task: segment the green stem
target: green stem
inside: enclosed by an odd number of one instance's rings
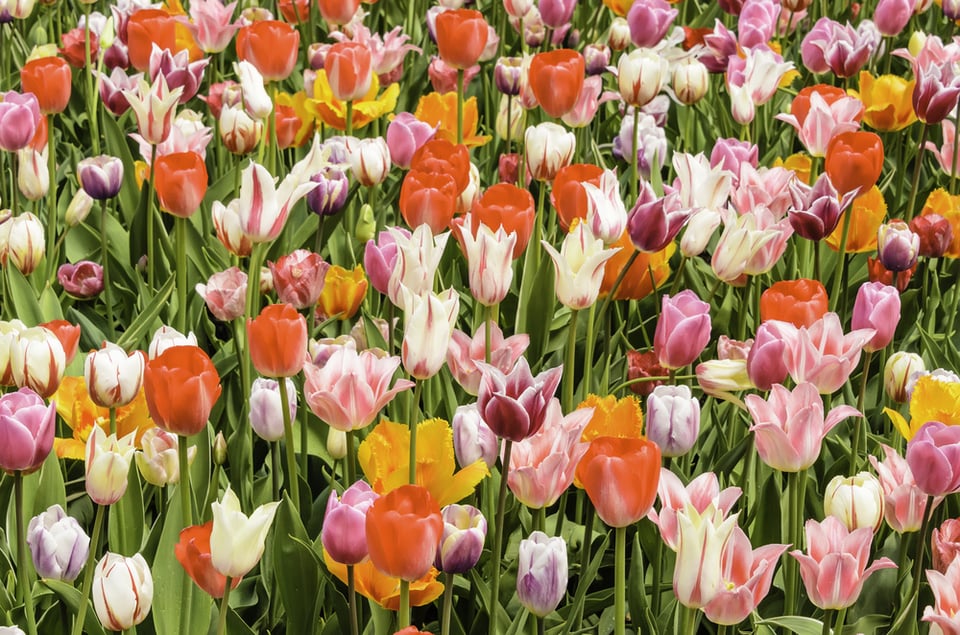
[[[91,591],[94,571],[97,563],[97,555],[99,548],[99,540],[103,524],[106,506],[96,505],[96,511],[93,531],[90,540],[90,548],[82,586],[79,606],[76,620],[72,631],[73,635],[81,635]]]
[[[659,616],[661,602],[662,576],[663,552],[663,541],[657,541],[657,546],[654,552],[652,563],[652,570],[651,607],[654,617]]]
[[[187,277],[186,254],[186,228],[187,218],[175,217],[176,268],[177,285],[178,295],[177,328],[183,334],[187,334]]]
[[[625,572],[626,566],[626,527],[616,527],[615,532],[615,620],[614,626],[615,630],[615,635],[625,635],[625,598],[626,576]]]
[[[410,430],[409,459],[408,464],[408,482],[411,484],[416,484],[416,463],[418,423],[416,420],[421,393],[423,385],[423,381],[416,381],[408,415],[408,423]]]
[[[345,133],[348,137],[353,135],[353,101],[347,101],[346,105],[345,128]]]
[[[58,220],[57,205],[56,153],[56,139],[55,116],[51,114],[48,118],[49,125],[48,134],[48,169],[49,175],[47,220],[46,253],[48,266],[46,280],[50,278],[56,270],[59,259],[55,249]]]
[[[822,622],[821,635],[831,635],[831,618],[833,615],[834,611],[827,609],[824,614]]]
[[[398,620],[397,629],[401,630],[410,624],[410,597],[409,582],[405,580],[400,580],[400,604],[398,614]]]
[[[353,484],[356,480],[355,451],[355,439],[353,430],[346,431],[346,477],[348,486]]]
[[[106,308],[108,331],[112,342],[115,338],[115,327],[113,306],[112,287],[110,275],[108,242],[107,235],[107,225],[108,207],[105,203],[101,203],[101,221],[100,226],[101,254],[104,289],[104,300]],[[86,8],[90,5],[84,5]]]
[[[155,290],[155,254],[156,250],[155,239],[155,224],[154,199],[155,171],[154,167],[157,154],[157,145],[151,145],[151,160],[149,168],[148,187],[146,194],[148,198],[146,225],[147,223],[147,279],[149,292],[152,294]]]
[[[595,514],[593,507],[588,498],[584,502],[585,509],[584,530],[584,536],[581,550],[580,569],[579,569],[581,578],[584,576],[590,562],[592,537]],[[575,625],[578,631],[582,624],[582,609],[577,612]]]
[[[217,631],[218,635],[225,635],[228,610],[228,605],[231,588],[231,577],[226,575],[224,595],[221,599],[220,605]]]
[[[490,306],[484,308],[485,320],[484,324],[485,334],[485,341],[484,360],[488,365],[491,361],[491,348],[492,326],[494,318],[494,307]]]
[[[350,613],[350,621],[351,635],[359,635],[359,631],[356,596],[355,571],[354,565],[347,565],[348,598]]]
[[[934,511],[934,496],[928,496],[926,508],[917,542],[917,549],[916,556],[914,560],[914,566],[912,586],[909,601],[910,605],[917,601],[921,585],[923,570],[924,552],[927,538],[927,533]]]
[[[182,435],[178,435],[178,455],[180,476],[179,481],[179,485],[184,527],[187,527],[193,524],[193,518],[191,500],[191,492],[190,475],[188,457],[187,437]]]
[[[638,196],[639,173],[638,168],[638,155],[637,148],[639,141],[639,116],[640,108],[635,106],[633,114],[634,121],[633,121],[631,161],[631,169],[630,192],[631,196],[630,201],[631,206],[636,203]]]
[[[851,474],[857,474],[860,454],[859,455],[859,448],[866,424],[865,417],[858,417],[855,423],[854,432],[850,454],[850,466]],[[857,409],[863,414],[865,405],[865,397],[869,375],[870,366],[872,359],[873,351],[867,351],[865,357],[864,365],[861,377],[861,382],[857,405]]]
[[[908,222],[914,217],[915,205],[917,196],[924,149],[929,129],[928,125],[924,124],[921,129],[921,134],[917,154],[915,160],[915,164],[910,196],[908,204],[906,208],[906,216],[904,220]]]
[[[463,102],[464,92],[464,70],[457,68],[457,144],[459,145],[463,144],[463,130],[464,108]]]
[[[596,302],[590,306],[586,328],[585,356],[583,374],[583,399],[592,392],[592,373],[594,361],[594,351],[595,341],[594,334],[596,315]]]
[[[37,635],[37,629],[33,595],[30,580],[30,576],[27,566],[27,546],[24,522],[23,472],[16,472],[14,478],[16,514],[18,565],[18,585],[20,589],[24,606],[24,611],[27,622],[27,629],[28,635]]]
[[[491,571],[491,578],[489,604],[490,610],[489,635],[499,635],[498,620],[500,576],[500,569],[503,541],[503,529],[509,467],[513,441],[504,438],[504,448],[501,477],[497,506],[494,545],[490,561]]]
[[[847,609],[846,607],[838,610],[835,619],[833,630],[836,635],[840,635],[842,632],[846,614]]]
[[[93,146],[93,156],[100,155],[100,144],[97,108],[99,100],[97,95],[94,91],[90,32],[90,21],[91,3],[83,3],[85,19],[84,36],[84,63],[87,105],[87,112],[91,128],[91,139]]]
[[[579,310],[572,310],[570,321],[568,328],[568,338],[565,365],[562,378],[563,384],[563,395],[562,404],[564,412],[570,412],[573,407],[575,376],[576,331],[577,322]]]
[[[280,446],[278,441],[270,442],[271,466],[271,480],[273,497],[272,500],[280,500],[280,495],[281,485],[280,481],[281,473],[281,465]]]
[[[452,612],[454,581],[454,574],[449,572],[445,574],[445,585],[443,602],[442,617],[441,635],[449,635]]]
[[[615,296],[623,280],[634,263],[641,253],[639,250],[634,249],[625,265],[619,273],[613,285],[607,294],[598,312],[598,318],[603,319],[610,304],[615,298]],[[655,281],[651,279],[652,286]]]
[[[114,436],[117,432],[117,414],[116,407],[109,407],[109,416],[110,434]]]
[[[286,378],[280,377],[278,380],[280,391],[281,405],[284,427],[284,440],[286,447],[286,451],[288,474],[289,482],[287,488],[292,500],[295,509],[299,514],[300,508],[300,501],[298,472],[294,447],[292,425],[289,410],[289,397],[286,382]]]
[[[788,503],[788,513],[787,542],[791,544],[797,549],[802,549],[799,527],[803,506],[803,494],[805,490],[802,486],[802,479],[805,473],[804,471],[787,473]],[[794,615],[797,607],[797,575],[798,571],[796,560],[790,559],[785,562],[784,569],[785,591],[785,602],[784,615]]]
[[[838,253],[838,261],[834,277],[833,289],[829,299],[829,306],[831,311],[835,312],[841,291],[847,244],[853,211],[849,209],[844,213],[843,226],[841,236],[841,240]]]

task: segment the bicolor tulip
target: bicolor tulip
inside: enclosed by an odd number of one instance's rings
[[[204,300],[209,310],[217,320],[228,322],[244,315],[246,300],[247,274],[236,267],[232,267],[224,271],[212,274],[206,284],[197,283],[195,290]]]
[[[621,97],[628,105],[636,107],[643,107],[654,99],[659,93],[669,77],[669,66],[667,60],[654,50],[646,48],[640,48],[620,57],[618,64],[618,86]]]
[[[821,17],[804,37],[801,43],[801,56],[804,66],[814,73],[832,72],[838,77],[845,78],[855,76],[874,53],[879,43],[879,38],[874,38],[865,27],[854,29],[849,23],[843,25],[827,17]]]
[[[10,350],[10,364],[15,385],[21,388],[27,387],[44,398],[50,397],[57,389],[63,377],[66,366],[66,353],[62,344],[54,332],[41,326],[21,330]]]
[[[55,504],[31,519],[27,529],[27,543],[35,569],[40,577],[71,582],[76,579],[86,563],[90,540],[76,519],[67,515],[60,505]]]
[[[154,590],[153,578],[149,567],[142,555],[138,553],[131,557],[125,557],[115,553],[107,552],[97,565],[93,575],[92,597],[95,611],[102,626],[106,629],[113,631],[127,630],[144,621],[151,610]]]
[[[711,323],[708,304],[700,300],[693,291],[685,290],[672,297],[663,296],[661,314],[655,331],[654,346],[661,366],[670,369],[681,368],[695,361],[710,340]]]
[[[798,328],[808,327],[825,315],[828,309],[828,297],[825,289],[819,281],[801,278],[794,280],[780,280],[761,293],[760,306],[760,322],[775,320],[789,323]]]
[[[765,46],[747,49],[745,58],[734,55],[729,58],[726,76],[726,84],[731,100],[731,113],[734,120],[742,125],[752,122],[755,115],[756,106],[769,102],[776,92],[782,79],[794,66],[792,62],[784,62],[781,56]]]
[[[172,483],[178,483],[180,479],[178,445],[178,436],[156,427],[145,430],[142,435],[140,441],[142,451],[137,451],[134,456],[138,469],[146,482],[159,487]],[[197,452],[196,446],[191,446],[187,451],[187,458],[188,464],[192,464]]]
[[[513,278],[513,254],[517,240],[516,233],[507,233],[502,226],[495,231],[480,222],[476,230],[472,230],[473,224],[468,215],[460,234],[468,265],[469,281],[470,289],[475,299],[484,306],[493,306],[503,301],[510,289],[510,285]]]
[[[435,235],[427,224],[421,224],[411,233],[399,228],[388,228],[397,249],[395,264],[392,268],[387,284],[387,293],[392,303],[399,308],[405,309],[406,304],[407,291],[417,294],[429,293],[433,288],[435,275],[450,234],[446,232]]]
[[[825,155],[828,143],[838,133],[858,131],[864,107],[858,98],[844,96],[828,97],[829,101],[819,92],[815,90],[809,93],[806,111],[791,109],[791,114],[777,114],[776,118],[789,124],[796,129],[799,139],[811,156],[820,157]]]
[[[158,75],[151,85],[141,78],[135,90],[122,90],[123,94],[136,115],[139,134],[147,144],[157,145],[165,141],[170,133],[176,111],[176,107],[182,92],[182,88],[170,89],[162,75]]]
[[[14,319],[9,321],[0,321],[0,386],[14,386],[15,382],[13,374],[13,348],[17,346],[20,333],[27,328],[23,322],[18,319]]]
[[[842,213],[851,205],[855,197],[855,191],[847,192],[841,197],[826,173],[820,175],[812,188],[797,182],[791,184],[791,191],[794,201],[794,207],[788,211],[791,226],[796,233],[809,240],[819,241],[834,233]]]
[[[479,509],[469,505],[450,504],[441,509],[443,524],[443,531],[438,547],[435,562],[436,568],[446,573],[465,573],[476,565],[481,555],[487,531],[487,521]]]
[[[683,207],[680,194],[674,191],[663,197],[657,197],[649,183],[644,183],[638,199],[629,214],[627,228],[632,244],[639,250],[646,253],[655,253],[667,247],[675,238],[691,217],[691,209]]]
[[[151,417],[156,424],[166,431],[184,436],[190,436],[199,432],[206,426],[212,409],[222,390],[219,374],[209,356],[201,349],[195,346],[175,345],[152,357],[145,367],[144,378],[144,392]]]
[[[52,114],[64,112],[69,102],[71,94],[72,72],[69,64],[64,59],[57,57],[43,57],[28,61],[21,69],[20,74],[22,90],[26,93],[33,93],[38,101],[40,112],[44,114]]]
[[[293,206],[308,193],[315,188],[317,184],[300,178],[300,174],[295,170],[290,172],[278,186],[268,169],[252,161],[242,172],[237,211],[242,232],[252,243],[269,242],[275,239],[283,228]]]
[[[57,279],[64,291],[72,297],[79,299],[87,299],[95,297],[102,292],[104,287],[103,276],[103,269],[100,264],[90,261],[81,261],[75,264],[65,262],[57,269]]]
[[[300,34],[292,25],[275,20],[260,20],[242,28],[238,33],[236,44],[238,58],[242,61],[247,61],[254,65],[267,82],[280,81],[287,78],[291,74],[296,63],[299,50]]]
[[[584,183],[582,187],[586,197],[586,221],[594,235],[602,240],[605,245],[611,245],[619,240],[627,227],[628,217],[619,189],[619,182],[615,171],[605,170],[600,176],[598,186],[591,183]]]
[[[78,178],[83,189],[91,198],[102,201],[111,199],[119,193],[122,184],[124,172],[122,159],[104,154],[95,157],[84,159],[78,162],[76,170]]]
[[[547,406],[558,388],[563,368],[559,367],[546,370],[534,377],[525,358],[520,357],[513,369],[508,374],[493,366],[476,362],[482,373],[477,405],[482,419],[498,437],[515,441],[520,441],[536,433],[544,423]]]
[[[214,599],[221,599],[225,592],[227,578],[213,567],[211,551],[211,537],[213,525],[212,520],[202,525],[188,526],[180,532],[179,541],[174,547],[174,554],[185,571],[196,584]],[[242,579],[238,577],[231,580],[231,589],[235,589]]]
[[[592,441],[576,468],[577,480],[582,484],[595,508],[598,515],[605,524],[617,528],[625,527],[636,522],[648,514],[656,498],[661,470],[661,451],[653,441],[643,438],[628,438],[598,437]]]
[[[926,369],[922,357],[916,354],[903,351],[896,351],[888,358],[883,370],[884,376],[884,388],[888,397],[896,403],[905,403],[910,399],[907,389],[913,377],[923,375]]]
[[[554,611],[566,593],[568,574],[568,561],[566,543],[562,537],[550,537],[540,531],[534,531],[529,537],[520,541],[517,568],[517,598],[526,609],[538,617],[543,617]]]
[[[711,601],[703,607],[706,617],[712,622],[722,625],[736,625],[746,619],[766,596],[770,589],[777,562],[789,545],[781,544],[768,544],[753,550],[748,535],[737,525],[726,542],[721,555],[721,586]]]
[[[349,186],[349,180],[345,172],[338,168],[329,167],[311,176],[311,181],[317,183],[317,187],[306,195],[307,207],[314,213],[320,216],[334,216],[344,209],[347,201]]]
[[[932,563],[934,569],[942,573],[946,573],[950,564],[960,555],[960,519],[951,518],[944,521],[939,527],[935,527],[932,531],[931,540]]]
[[[152,336],[148,351],[148,360],[154,360],[162,354],[168,349],[177,346],[188,346],[197,347],[197,339],[193,332],[189,332],[186,336],[173,328],[165,325],[156,330]]]
[[[447,355],[447,365],[455,379],[468,394],[476,395],[481,381],[481,372],[476,363],[485,359],[486,347],[486,325],[480,324],[472,337],[458,329],[453,331]],[[490,348],[491,354],[490,363],[504,372],[510,372],[529,344],[529,335],[520,333],[504,339],[501,328],[494,322],[490,322]]]
[[[552,122],[546,122],[527,128],[524,135],[524,146],[527,169],[535,180],[542,181],[552,181],[557,175],[560,169],[570,164],[576,148],[576,138],[573,133]]]
[[[351,565],[358,564],[367,558],[368,554],[366,523],[366,516],[369,509],[380,496],[364,481],[360,480],[348,487],[338,499],[337,491],[331,491],[324,518],[321,535],[323,547],[332,559],[342,564]]]
[[[594,237],[587,223],[579,223],[565,238],[559,252],[547,241],[542,241],[543,247],[553,260],[556,283],[555,289],[559,302],[574,310],[589,308],[597,299],[603,279],[605,264],[620,248],[606,249],[602,239]]]
[[[84,365],[84,377],[91,400],[99,406],[107,408],[127,405],[136,397],[142,387],[146,357],[142,351],[134,351],[128,355],[124,349],[110,342],[104,342],[102,348],[88,353]]]
[[[259,562],[264,550],[266,536],[272,524],[279,502],[266,503],[260,506],[249,516],[242,512],[238,496],[228,487],[220,501],[212,503],[213,525],[210,537],[211,551],[211,562],[216,570],[227,577],[236,578],[244,576]]]
[[[475,403],[464,406],[458,406],[451,423],[455,456],[458,464],[462,467],[466,467],[481,459],[489,469],[495,465],[499,451],[499,443],[497,437],[481,417]]]
[[[658,526],[661,537],[669,548],[675,551],[679,548],[681,538],[678,518],[678,514],[689,507],[699,514],[706,514],[708,509],[714,509],[723,519],[727,516],[742,493],[740,487],[730,487],[720,490],[717,475],[712,472],[706,472],[696,477],[685,487],[678,477],[667,468],[661,468],[657,490],[661,505],[659,512],[651,510],[647,516]]]
[[[401,356],[404,368],[413,378],[424,380],[435,375],[443,366],[452,333],[458,317],[459,305],[459,296],[453,288],[438,294],[429,292],[419,295],[405,290],[404,336],[402,341]]]
[[[828,483],[824,495],[824,514],[839,518],[846,528],[851,531],[865,526],[876,532],[883,521],[885,502],[881,482],[869,472],[861,472],[848,478],[838,474]]]
[[[107,435],[100,426],[94,425],[86,442],[85,459],[85,484],[86,492],[95,503],[102,505],[113,505],[125,494],[127,488],[130,465],[135,452],[135,431],[119,439],[116,434]]]
[[[41,120],[41,115],[38,98],[33,93],[27,92],[21,94],[14,91],[9,91],[0,95],[0,141],[0,149],[8,151],[17,151],[29,145],[36,133]]]
[[[931,623],[930,632],[941,634],[955,632],[960,626],[960,601],[956,590],[960,585],[960,560],[954,559],[941,570],[926,570],[926,577],[934,596],[934,606],[925,606],[922,621]],[[944,2],[945,9],[948,3]]]
[[[555,118],[561,117],[571,111],[576,103],[584,83],[585,65],[583,56],[578,52],[568,49],[557,49],[534,55],[530,63],[528,72],[529,84],[539,104],[548,115]]]
[[[297,309],[305,309],[315,305],[322,291],[327,271],[330,265],[318,254],[305,249],[297,249],[291,253],[280,257],[277,261],[268,263],[272,276],[274,288],[281,303],[286,303]]]
[[[370,187],[381,184],[388,176],[391,166],[391,157],[389,147],[384,137],[376,137],[352,141],[348,144],[349,158],[352,173],[357,182],[366,187]]]
[[[429,571],[433,564],[443,531],[443,522],[439,507],[427,489],[418,485],[403,485],[376,499],[366,512],[365,527],[370,560],[377,569],[388,575],[412,582],[420,578]]]
[[[339,42],[332,45],[327,51],[324,62],[324,67],[334,98],[344,102],[350,102],[361,98],[369,92],[372,79],[372,56],[368,47],[358,42]]]
[[[726,586],[723,579],[723,556],[727,544],[737,526],[737,514],[729,516],[711,503],[702,512],[690,504],[678,511],[676,515],[679,539],[673,578],[673,589],[679,603],[689,608],[702,608],[710,604]]]
[[[486,46],[489,35],[489,26],[483,16],[479,11],[468,9],[452,9],[440,13],[436,19],[436,38],[438,51],[442,60],[451,66],[460,69],[467,69],[477,64]]]
[[[174,54],[168,49],[162,49],[154,44],[149,59],[149,75],[153,80],[160,74],[164,75],[169,88],[173,89],[179,87],[184,88],[178,103],[184,104],[195,96],[202,83],[205,68],[210,63],[210,57],[190,62],[190,52],[186,49],[181,50]]]
[[[278,380],[261,378],[256,378],[251,388],[249,402],[249,418],[252,429],[259,437],[269,442],[280,440],[284,436],[282,405]],[[287,384],[287,390],[289,398],[288,410],[291,422],[296,419],[297,407],[297,392],[295,384],[288,378],[284,378]]]
[[[52,449],[56,417],[56,409],[52,401],[48,406],[38,394],[29,388],[20,388],[19,390],[0,396],[0,468],[9,473],[30,473],[39,469]]]
[[[31,201],[38,201],[46,197],[49,191],[50,181],[48,154],[48,148],[38,151],[30,145],[17,151],[17,159],[18,163],[17,180],[18,189],[25,198]]]
[[[913,232],[905,222],[901,220],[895,219],[881,225],[878,231],[878,246],[879,260],[887,270],[897,272],[907,271],[915,265],[919,254],[920,242],[919,236]]]
[[[674,94],[680,102],[686,105],[693,105],[705,97],[710,88],[709,70],[705,64],[695,57],[688,57],[680,61],[673,69],[671,80]]]

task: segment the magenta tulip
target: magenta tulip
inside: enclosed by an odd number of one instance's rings
[[[662,300],[662,308],[655,332],[654,347],[661,366],[670,369],[678,369],[693,363],[700,355],[710,340],[711,322],[709,313],[710,307],[706,302],[701,301],[693,291],[685,290],[672,297],[665,295]]]

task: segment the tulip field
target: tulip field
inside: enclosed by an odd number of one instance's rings
[[[234,0],[0,0],[0,503],[0,635],[511,635],[960,634],[960,0]]]

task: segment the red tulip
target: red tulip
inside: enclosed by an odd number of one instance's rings
[[[64,59],[57,57],[44,57],[27,62],[20,71],[22,91],[33,93],[38,100],[40,111],[44,114],[59,113],[66,109],[70,99],[71,93],[72,72],[70,66]]]
[[[585,62],[581,53],[568,49],[559,49],[537,54],[532,58],[529,69],[529,82],[534,94],[543,110],[552,117],[559,118],[571,111],[575,105],[584,82],[585,70]]]
[[[418,485],[403,485],[376,500],[367,511],[365,523],[370,560],[378,570],[387,575],[410,581],[418,579],[431,570],[443,530],[443,523],[439,506],[426,488]]]
[[[167,49],[172,53],[176,52],[176,23],[174,18],[165,11],[158,9],[141,9],[130,16],[127,25],[127,35],[128,53],[130,64],[142,73],[148,71],[152,45],[156,44],[161,50]]]
[[[165,211],[182,218],[189,218],[197,211],[207,191],[208,174],[203,158],[195,152],[189,151],[158,156],[154,164],[155,187],[161,207]]]
[[[149,412],[154,422],[165,431],[184,436],[190,436],[203,430],[207,423],[213,406],[221,393],[220,377],[210,357],[200,347],[188,346],[172,346],[146,364],[144,375],[144,392]]]
[[[427,224],[435,235],[444,231],[449,225],[456,211],[457,187],[453,177],[447,173],[439,171],[428,172],[414,169],[405,176],[400,192],[399,207],[404,220],[412,229],[422,224]]]
[[[305,318],[297,312],[293,306],[288,304],[274,304],[263,309],[258,317],[247,322],[247,330],[251,361],[258,372],[267,377],[292,377],[302,370],[307,354],[307,328]]]
[[[440,58],[449,65],[459,69],[466,69],[476,65],[485,48],[489,32],[489,26],[480,11],[465,9],[456,9],[442,12],[436,17],[436,39]]]
[[[238,59],[251,62],[267,82],[286,79],[291,73],[296,63],[299,50],[300,38],[299,32],[289,24],[274,20],[261,20],[241,29],[238,33],[236,43]]]

